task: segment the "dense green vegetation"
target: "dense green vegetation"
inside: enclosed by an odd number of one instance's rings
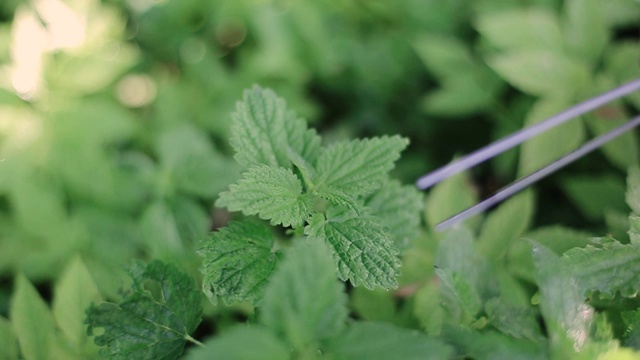
[[[593,95],[640,77],[640,4],[634,0],[400,0],[394,1],[190,0],[7,0],[0,2],[0,359],[184,358],[295,359],[447,359],[640,359],[640,303],[636,296],[640,286],[640,150],[636,133],[630,133],[458,228],[438,234],[434,224],[624,122],[640,110],[639,92],[544,134],[464,174],[449,179],[423,194],[412,188],[418,176],[509,133],[539,121]]]

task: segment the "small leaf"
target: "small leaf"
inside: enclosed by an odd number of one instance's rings
[[[475,63],[465,42],[453,36],[445,36],[434,34],[430,34],[427,36],[423,36],[414,41],[413,45],[417,53],[430,71],[440,78],[445,78],[450,76],[459,75],[461,69],[468,69],[474,67]]]
[[[400,153],[408,144],[408,140],[398,136],[388,137],[383,137],[337,143],[327,148],[320,156],[317,163],[317,171],[320,177],[318,181],[317,187],[328,186],[342,191],[353,196],[365,195],[381,187],[387,178],[387,174],[394,166],[394,162],[400,157]]]
[[[518,172],[520,176],[525,176],[560,158],[575,149],[582,144],[586,136],[583,124],[578,120],[574,120],[561,125],[547,131],[524,143],[521,149]],[[570,100],[562,96],[558,96],[543,98],[537,101],[529,113],[525,122],[525,126],[531,126],[542,121],[546,118],[556,114],[562,111],[570,104]]]
[[[293,151],[313,163],[319,154],[320,140],[314,130],[308,130],[304,121],[296,116],[294,112],[287,110],[284,100],[277,97],[273,91],[255,86],[251,89],[244,92],[243,102],[239,102],[233,117],[233,122],[230,141],[237,153],[236,160],[245,167],[253,165],[266,165],[276,167],[292,168],[288,153]]]
[[[168,265],[156,260],[145,266],[140,263],[135,263],[130,270],[133,283],[131,288],[123,293],[123,300],[119,304],[106,302],[96,306],[92,304],[88,310],[85,322],[88,326],[88,333],[93,334],[95,328],[104,328],[104,333],[95,337],[95,343],[103,347],[100,351],[102,355],[114,359],[174,359],[182,354],[186,341],[200,322],[202,311],[200,293],[193,278],[173,265]]]
[[[334,265],[327,247],[321,242],[311,242],[299,240],[288,251],[282,263],[274,273],[265,292],[260,314],[259,321],[265,325],[299,352],[303,352],[309,349],[317,348],[318,344],[334,336],[342,330],[347,318],[347,297],[343,290],[343,285],[337,281],[334,270]]]
[[[216,206],[226,207],[231,211],[241,211],[246,215],[253,215],[258,214],[260,218],[271,221],[272,225],[278,225],[298,227],[303,224],[309,216],[310,211],[303,195],[300,179],[289,169],[271,167],[262,165],[250,167],[237,184],[231,185],[230,190],[220,194]]]
[[[621,313],[622,320],[626,326],[626,329],[623,337],[624,341],[624,346],[633,348],[640,351],[640,311],[636,310],[634,311],[625,311]]]
[[[584,348],[587,343],[591,326],[594,320],[594,309],[584,303],[583,296],[573,274],[560,258],[549,249],[540,244],[532,242],[534,263],[536,270],[536,279],[539,286],[541,297],[540,304],[545,323],[549,331],[552,344],[561,348],[553,350],[561,352],[565,351],[563,345],[569,342],[573,351],[579,351]]]
[[[585,217],[592,221],[603,221],[606,210],[629,211],[624,201],[625,187],[623,180],[611,174],[606,175],[594,176],[575,176],[565,179],[561,184],[565,192]]]
[[[607,239],[605,244],[600,247],[589,245],[584,248],[575,248],[568,251],[562,256],[562,262],[576,281],[576,288],[584,297],[586,293],[596,290],[613,297],[618,290],[624,296],[635,296],[640,288],[640,246],[633,244],[624,245],[613,239]]]
[[[52,345],[55,340],[54,327],[53,320],[49,309],[44,301],[33,286],[25,276],[20,274],[16,280],[16,286],[11,303],[10,312],[10,318],[14,332],[18,339],[22,356],[27,360],[40,360],[51,359],[51,353]]]
[[[346,332],[336,338],[329,346],[329,351],[336,359],[363,360],[409,359],[432,360],[448,359],[453,353],[453,349],[441,341],[424,335],[418,331],[396,327],[390,324],[370,322],[354,322]]]
[[[602,146],[602,151],[611,164],[619,168],[620,170],[625,171],[630,167],[639,163],[640,146],[637,138],[633,132],[626,132],[615,139],[607,143]],[[596,136],[605,134],[624,124],[628,121],[627,115],[620,105],[609,104],[601,108],[599,112],[592,113],[586,116],[588,120],[586,123],[590,131]],[[610,88],[614,88],[613,84]]]
[[[324,241],[329,244],[335,261],[337,265],[338,275],[341,280],[350,280],[355,287],[361,284],[370,289],[379,286],[387,289],[396,287],[399,270],[400,262],[397,256],[398,251],[394,248],[391,240],[381,225],[365,217],[353,217],[345,219],[333,218],[325,219],[323,215],[315,214],[305,229],[305,234],[319,241]]]
[[[91,345],[93,345],[91,340],[86,334],[86,329],[83,322],[86,316],[85,310],[92,302],[100,299],[100,295],[97,287],[91,275],[80,258],[76,257],[72,261],[54,287],[53,314],[58,326],[66,338],[78,352],[87,351],[92,352]]]
[[[436,185],[431,191],[426,200],[425,215],[426,222],[430,229],[434,229],[438,223],[473,205],[477,202],[477,196],[476,192],[468,178],[468,173],[460,173],[449,178]],[[476,219],[471,219],[470,224]]]
[[[216,359],[239,360],[286,360],[290,359],[290,350],[276,337],[269,330],[259,326],[238,326],[228,331],[205,342],[203,347],[197,348],[187,353],[186,360],[205,360]]]
[[[395,245],[400,249],[405,249],[419,234],[420,216],[420,212],[423,207],[423,195],[412,186],[402,186],[398,181],[391,181],[382,188],[368,197],[365,201],[365,205],[371,209],[371,214],[380,219],[381,224],[386,227],[393,240]]]
[[[576,59],[591,65],[595,66],[603,55],[603,51],[609,40],[609,32],[605,20],[601,1],[597,0],[569,0],[564,2],[566,18],[565,27],[565,37],[567,46]]]
[[[211,234],[208,239],[204,241],[199,253],[204,258],[201,270],[203,274],[203,290],[215,303],[215,296],[219,296],[227,303],[240,302],[250,300],[256,303],[262,298],[267,282],[276,265],[279,254],[272,249],[276,239],[268,227],[261,223],[249,221],[231,222],[225,227]]]
[[[504,79],[512,85],[527,94],[537,96],[554,96],[551,94],[567,94],[571,96],[579,93],[590,80],[590,72],[586,66],[569,58],[565,57],[562,53],[555,53],[544,50],[524,49],[495,56],[488,60],[488,64]]]
[[[526,191],[515,196],[499,206],[495,211],[489,214],[482,228],[478,241],[478,248],[486,257],[496,260],[502,259],[505,255],[511,243],[522,239],[518,238],[527,230],[532,220],[534,213],[534,199],[532,191]]]
[[[536,317],[536,312],[530,307],[516,306],[501,298],[494,298],[486,302],[485,311],[492,326],[499,330],[505,334],[518,339],[541,340],[543,337],[538,320]]]
[[[11,326],[11,323],[4,317],[0,316],[0,359],[18,359],[19,350],[17,338]]]
[[[640,169],[637,165],[629,168],[628,172],[627,181],[627,191],[625,197],[626,202],[632,210],[636,215],[640,215]]]
[[[476,24],[476,30],[493,45],[503,50],[511,51],[523,49],[538,50],[544,49],[559,53],[563,52],[564,43],[559,21],[553,12],[544,9],[534,8],[519,8],[511,10],[486,12],[479,17]]]

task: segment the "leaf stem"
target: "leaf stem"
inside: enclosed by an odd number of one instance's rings
[[[201,347],[204,347],[204,345],[203,343],[199,341],[187,334],[185,337],[186,340],[191,342]]]

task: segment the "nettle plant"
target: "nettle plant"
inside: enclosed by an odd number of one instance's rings
[[[214,303],[221,298],[226,304],[249,301],[258,306],[257,324],[215,338],[207,348],[191,353],[192,358],[209,358],[214,354],[228,354],[232,348],[247,356],[258,354],[273,354],[272,359],[307,358],[323,354],[377,355],[389,350],[389,356],[397,355],[398,351],[444,358],[452,351],[443,343],[411,330],[396,328],[392,325],[361,322],[356,325],[348,325],[347,296],[336,278],[369,288],[395,289],[400,269],[399,253],[417,236],[423,199],[421,194],[412,186],[403,186],[387,176],[409,141],[398,136],[342,141],[323,146],[319,135],[292,111],[271,91],[256,86],[246,91],[233,116],[231,144],[236,151],[236,159],[245,169],[242,178],[219,196],[215,205],[243,213],[244,217],[212,233],[201,245],[203,291]],[[103,346],[101,353],[115,359],[174,358],[182,354],[186,341],[201,344],[190,336],[201,321],[202,307],[194,279],[176,267],[153,260],[148,266],[137,264],[130,269],[133,284],[119,304],[107,302],[88,308],[86,322],[92,335],[97,327],[105,330],[95,338],[96,344]],[[358,347],[358,340],[380,339],[375,346]],[[248,350],[244,344],[248,341],[254,342]]]

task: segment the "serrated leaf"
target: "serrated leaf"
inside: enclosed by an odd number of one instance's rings
[[[346,193],[340,190],[330,187],[323,187],[319,189],[314,189],[313,194],[318,197],[326,200],[331,203],[355,212],[356,214],[360,214],[362,211],[362,207],[361,202],[358,202],[353,196]]]
[[[501,259],[505,256],[511,242],[520,241],[519,237],[526,231],[532,220],[534,213],[534,199],[532,191],[529,190],[515,196],[499,206],[495,211],[489,214],[482,228],[478,241],[478,248],[486,257],[496,260]]]
[[[91,275],[80,258],[76,257],[71,262],[59,280],[55,283],[53,305],[53,314],[57,324],[66,338],[78,352],[92,352],[96,350],[91,348],[92,342],[90,338],[86,335],[86,328],[84,324],[84,320],[86,316],[85,310],[92,302],[100,300],[100,295],[97,287]]]
[[[398,249],[404,249],[419,235],[420,216],[420,212],[423,207],[423,195],[412,186],[403,186],[397,181],[391,181],[382,188],[368,197],[365,201],[365,205],[371,209],[371,214],[380,219],[381,224],[386,227],[394,242]]]
[[[564,30],[567,47],[575,58],[592,65],[596,65],[603,54],[603,51],[609,39],[609,32],[605,20],[603,12],[603,7],[600,0],[569,0],[564,2],[566,20]]]
[[[553,12],[543,9],[530,7],[503,11],[496,11],[486,12],[479,17],[476,23],[476,30],[494,46],[504,50],[535,49],[544,49],[562,53],[564,43],[559,21]]]
[[[469,324],[475,318],[477,313],[481,310],[482,304],[482,300],[478,291],[473,283],[462,275],[447,269],[436,269],[435,272],[439,279],[445,300],[445,306],[449,311],[449,315],[459,322],[465,324]]]
[[[387,289],[397,287],[397,277],[399,273],[400,262],[397,256],[398,251],[394,247],[391,240],[386,233],[381,225],[365,217],[353,217],[344,219],[334,218],[325,219],[324,215],[316,214],[311,219],[305,230],[305,234],[319,241],[324,241],[329,245],[336,263],[339,278],[344,281],[350,280],[354,286],[363,285],[370,289],[379,286]]]
[[[321,242],[307,242],[300,240],[287,252],[283,261],[271,278],[264,295],[259,321],[273,331],[299,352],[312,348],[317,348],[318,344],[334,336],[342,330],[347,318],[347,297],[343,290],[343,285],[337,281],[334,269],[334,265],[326,245]]]
[[[46,304],[33,286],[25,276],[21,274],[16,278],[16,287],[11,301],[10,314],[10,318],[13,328],[15,334],[18,339],[22,356],[27,360],[39,360],[52,359],[51,354],[52,345],[55,340],[54,325],[51,313]]]
[[[186,360],[205,360],[216,359],[239,360],[286,360],[290,359],[290,350],[275,336],[269,330],[259,326],[238,326],[228,331],[205,342],[203,347],[197,348],[189,352],[186,357]]]
[[[204,258],[201,270],[203,274],[203,289],[213,302],[218,295],[227,303],[240,302],[249,300],[255,303],[261,300],[268,280],[276,265],[280,254],[272,249],[276,239],[268,227],[261,223],[249,221],[231,222],[225,227],[211,234],[208,239],[204,241],[198,253]]]
[[[291,168],[291,163],[288,155],[291,150],[313,163],[319,154],[320,140],[314,130],[308,130],[304,121],[298,118],[293,112],[286,109],[285,101],[277,97],[273,91],[255,86],[251,89],[244,92],[243,102],[239,102],[233,117],[233,122],[230,141],[237,153],[236,160],[241,164],[247,167],[253,165],[266,165],[276,167]]]
[[[553,350],[560,353],[564,351],[563,346],[568,343],[575,352],[579,351],[585,347],[589,338],[590,328],[594,320],[594,309],[585,304],[581,291],[572,272],[557,255],[543,245],[532,242],[533,257],[536,270],[536,279],[540,290],[541,298],[540,303],[542,314],[549,332],[552,344],[559,348]]]
[[[575,248],[568,251],[562,256],[562,263],[570,272],[577,282],[577,289],[584,297],[586,293],[596,290],[613,297],[618,290],[624,296],[635,296],[640,288],[640,246],[632,244],[624,245],[612,239],[608,239],[607,243],[600,247],[589,245],[584,248]]]
[[[544,50],[524,49],[494,56],[487,61],[491,68],[512,85],[527,94],[537,96],[550,96],[550,94],[565,94],[574,95],[582,90],[590,80],[590,72],[586,66],[567,57],[562,53],[555,53]]]
[[[335,359],[364,360],[408,359],[435,360],[446,359],[453,355],[453,349],[442,341],[426,336],[418,331],[396,327],[390,324],[370,322],[355,322],[348,328],[346,332],[337,337],[329,346],[329,352]]]
[[[560,158],[580,146],[585,138],[585,130],[580,120],[574,120],[561,125],[547,131],[524,143],[521,150],[518,170],[519,176],[525,176]],[[570,103],[570,99],[560,96],[549,97],[538,100],[530,111],[525,122],[525,126],[531,126],[542,121],[547,118],[564,110]]]
[[[408,144],[408,140],[397,136],[389,137],[384,137],[336,143],[329,147],[319,155],[316,168],[319,174],[318,187],[328,186],[354,196],[367,194],[382,186],[387,177],[387,173],[394,167],[394,162],[400,157],[400,153]]]
[[[243,174],[243,178],[236,184],[230,186],[229,191],[221,193],[215,205],[227,208],[232,211],[241,211],[246,215],[258,215],[261,219],[270,220],[273,225],[278,225],[298,227],[308,219],[310,210],[303,194],[303,189],[300,180],[291,170],[283,168],[277,168],[261,165],[250,167],[248,171]]]
[[[0,358],[5,359],[18,359],[19,352],[18,341],[9,321],[0,315]]]
[[[123,292],[123,300],[119,303],[104,302],[95,307],[93,303],[87,311],[87,317],[85,321],[88,326],[88,333],[92,335],[96,328],[104,328],[104,333],[95,337],[95,343],[103,347],[100,351],[102,355],[115,359],[174,359],[182,354],[186,342],[201,320],[202,311],[200,293],[196,287],[194,279],[189,275],[181,271],[175,266],[155,260],[147,265],[136,263],[129,270],[133,281],[131,288]]]

